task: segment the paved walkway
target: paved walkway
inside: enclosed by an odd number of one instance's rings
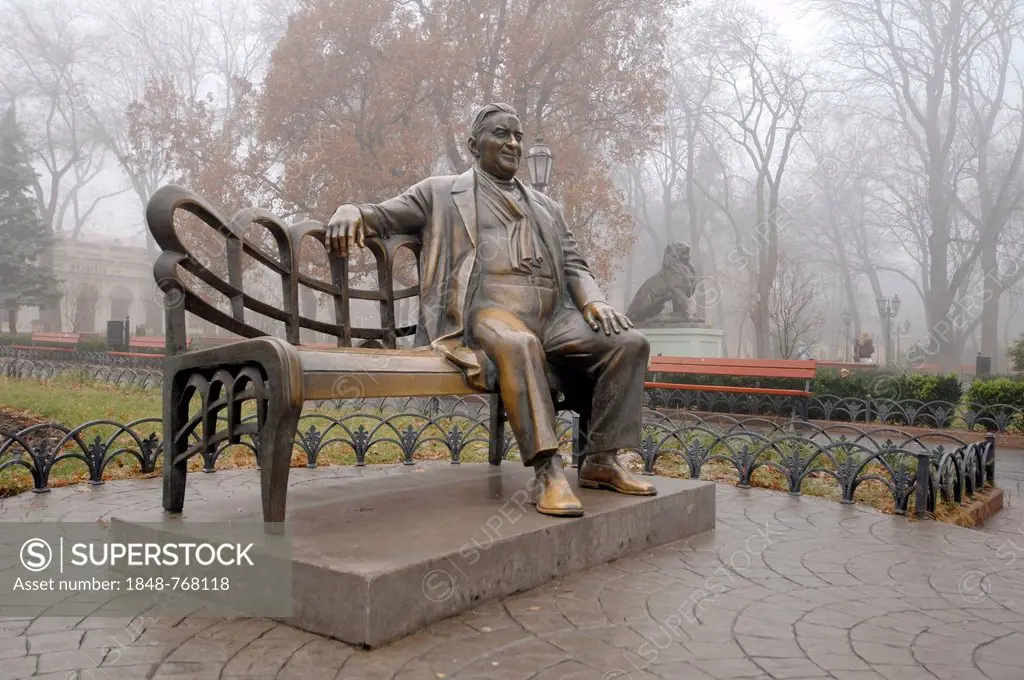
[[[1012,542],[1020,548],[1014,549],[1007,544],[1002,551],[1016,550],[1024,561],[1024,450],[1001,450],[997,448],[997,467],[996,476],[997,484],[1004,490],[1004,510],[987,522],[984,531],[1003,534],[1004,540]],[[1017,535],[1014,542],[1012,535]]]
[[[168,619],[52,618],[0,620],[0,679],[33,677],[61,680],[92,677],[99,680],[272,678],[297,680],[342,679],[572,680],[829,678],[835,680],[1021,680],[1024,676],[1024,515],[1019,498],[1024,472],[1024,454],[1000,457],[999,476],[1008,480],[1011,504],[989,531],[979,531],[882,515],[869,509],[763,491],[718,486],[718,525],[714,532],[585,572],[445,621],[381,649],[365,652],[266,620],[218,620],[194,616]],[[1,521],[93,520],[110,514],[159,506],[160,479],[58,489],[46,495],[25,494],[0,502]],[[252,490],[259,482],[252,470],[190,476],[189,504],[211,494]],[[293,469],[292,484],[316,484],[335,476],[389,474],[386,468]]]

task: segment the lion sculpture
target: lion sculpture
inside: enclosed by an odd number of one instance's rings
[[[636,326],[641,327],[656,321],[660,325],[677,322],[702,321],[693,317],[690,311],[689,300],[694,294],[696,285],[696,273],[690,258],[690,245],[683,243],[670,243],[665,249],[662,268],[659,272],[643,283],[630,304],[626,314]],[[672,301],[672,313],[668,315],[660,315],[666,303]]]

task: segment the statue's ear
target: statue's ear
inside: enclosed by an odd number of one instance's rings
[[[476,138],[472,136],[468,138],[467,143],[468,148],[471,154],[475,158],[479,158],[479,149]]]

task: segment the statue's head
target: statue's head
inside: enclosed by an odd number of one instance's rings
[[[468,146],[477,163],[482,170],[501,179],[511,180],[518,171],[522,155],[522,145],[523,133],[517,112],[511,105],[500,103],[492,103],[478,109],[471,122]]]
[[[665,251],[663,259],[663,267],[671,269],[678,269],[690,263],[690,255],[691,249],[688,244],[676,242],[668,244]]]

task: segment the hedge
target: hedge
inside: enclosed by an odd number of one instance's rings
[[[834,371],[826,371],[818,374],[813,384],[812,392],[818,395],[830,395],[849,398],[898,401],[913,400],[924,402],[942,401],[954,404],[959,403],[963,395],[963,387],[959,379],[955,374],[940,375],[905,374],[892,372],[852,373],[845,377]]]
[[[862,420],[878,421],[881,417],[885,422],[898,425],[912,424],[927,427],[946,427],[952,424],[955,414],[950,405],[959,404],[963,396],[963,386],[954,374],[942,376],[873,371],[855,372],[844,376],[833,370],[821,370],[812,382],[811,391],[815,397],[838,397],[838,400],[811,401],[809,416],[839,421]],[[743,378],[716,376],[651,373],[648,380],[667,383],[787,389],[804,389],[804,381],[799,379]],[[710,410],[739,413],[770,412],[773,408],[771,400],[753,397],[748,399],[714,399]],[[700,407],[707,408],[708,401]],[[850,402],[838,401],[849,398]]]
[[[958,378],[952,374],[942,376],[877,372],[856,372],[843,377],[836,371],[819,371],[811,386],[811,392],[816,395],[828,395],[846,398],[867,399],[918,400],[923,402],[940,401],[959,403],[963,394],[963,388]],[[684,375],[655,372],[648,374],[648,381],[682,384],[713,385],[740,387],[758,387],[780,389],[804,389],[804,380],[791,378],[759,378],[701,375]]]
[[[20,333],[18,334],[4,333],[0,335],[0,345],[8,346],[11,345],[31,345],[31,333]]]
[[[975,380],[967,391],[967,402],[976,405],[979,415],[980,422],[989,430],[1001,429],[998,424],[1002,423],[1002,428],[1006,428],[1008,423],[1017,416],[1018,411],[1024,411],[1024,381],[998,377],[999,378]]]

